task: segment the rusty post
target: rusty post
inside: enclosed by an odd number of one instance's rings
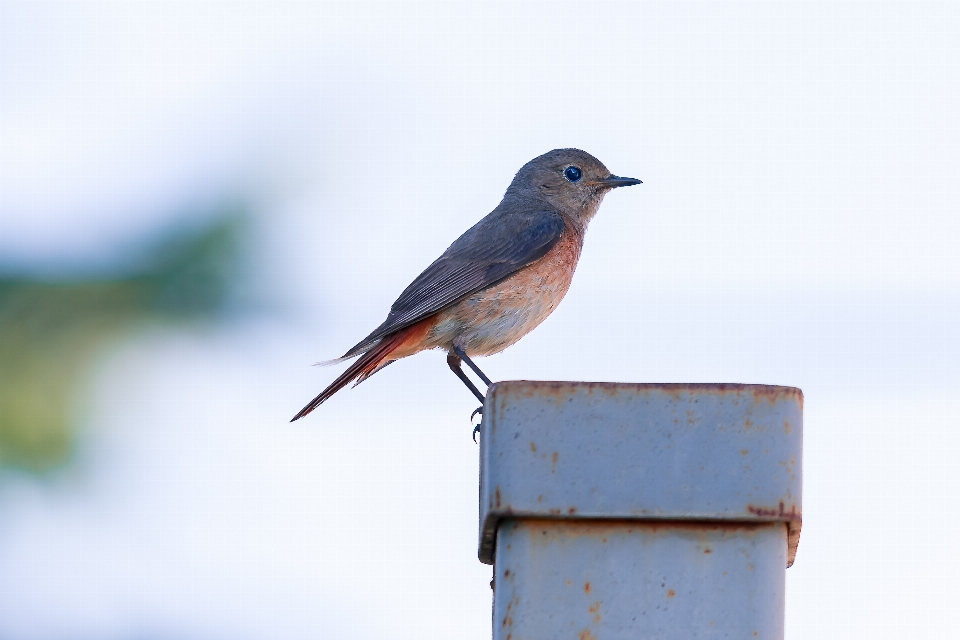
[[[783,638],[785,569],[795,560],[801,525],[802,394],[798,388],[734,384],[628,384],[512,381],[494,384],[486,397],[481,435],[480,561],[494,565],[493,639],[500,640],[539,638],[603,639],[636,638]]]

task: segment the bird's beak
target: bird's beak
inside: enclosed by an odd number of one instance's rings
[[[607,188],[614,188],[642,184],[642,180],[625,177],[620,177],[615,175],[611,175],[606,178],[595,182],[599,186]]]

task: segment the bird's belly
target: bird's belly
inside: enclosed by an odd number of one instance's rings
[[[464,349],[468,355],[493,355],[512,345],[546,319],[560,303],[569,288],[580,253],[580,239],[573,233],[566,233],[559,243],[544,257],[503,281],[475,294],[440,313],[431,335],[436,346],[447,348],[454,344]]]

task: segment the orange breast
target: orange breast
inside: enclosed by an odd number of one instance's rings
[[[513,344],[537,326],[557,307],[569,288],[582,248],[582,237],[572,228],[568,227],[557,244],[542,258],[500,283],[475,294],[440,314],[438,320],[431,333],[431,340],[436,346],[446,348],[455,343],[465,349],[468,355],[492,355]]]

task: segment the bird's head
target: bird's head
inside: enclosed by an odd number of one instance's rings
[[[599,160],[582,150],[570,148],[553,150],[530,161],[519,170],[507,191],[507,195],[514,194],[520,197],[542,199],[574,220],[586,224],[595,214],[605,194],[613,188],[641,184],[641,180],[613,175]]]

